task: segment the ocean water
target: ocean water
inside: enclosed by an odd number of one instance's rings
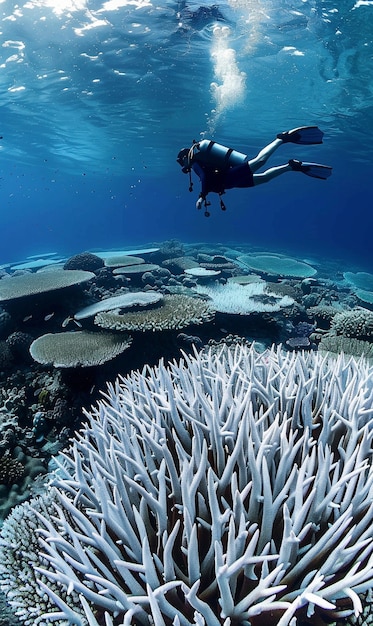
[[[50,252],[66,255],[89,249],[122,247],[174,238],[184,241],[240,242],[305,257],[332,258],[341,263],[340,267],[372,271],[373,194],[371,181],[373,110],[373,1],[363,0],[230,0],[223,2],[195,2],[164,0],[62,0],[1,1],[1,57],[0,182],[2,226],[0,263],[19,261],[29,255]],[[327,182],[291,172],[255,189],[232,190],[224,198],[228,211],[221,212],[217,197],[212,196],[211,218],[194,208],[200,187],[195,179],[193,193],[188,192],[188,180],[176,162],[177,152],[195,139],[210,138],[253,156],[279,132],[299,126],[316,124],[325,132],[323,145],[314,146],[285,145],[270,159],[271,166],[295,158],[332,165],[334,174]]]

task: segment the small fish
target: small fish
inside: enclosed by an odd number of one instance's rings
[[[62,327],[64,328],[72,321],[80,328],[82,328],[82,324],[72,316],[68,316],[62,323]]]
[[[32,319],[32,315],[33,314],[29,315],[23,318],[23,322],[26,322]]]
[[[48,314],[44,317],[44,321],[48,321],[53,317],[55,313],[53,312],[49,314]]]

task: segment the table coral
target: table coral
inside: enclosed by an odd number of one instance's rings
[[[129,312],[111,311],[99,313],[95,316],[94,322],[99,326],[109,329],[122,331],[126,330],[131,331],[150,331],[179,330],[194,324],[199,325],[211,321],[214,316],[214,308],[202,299],[183,295],[166,295],[157,307],[150,309],[141,310],[134,312]]]

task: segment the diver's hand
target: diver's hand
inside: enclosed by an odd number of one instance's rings
[[[201,209],[204,201],[204,198],[203,197],[199,197],[196,203],[196,207],[199,211]]]
[[[210,205],[210,202],[207,201],[207,194],[205,194],[201,193],[196,203],[196,207],[199,211],[201,209],[203,205],[206,207]]]

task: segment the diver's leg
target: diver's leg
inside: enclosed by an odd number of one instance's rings
[[[254,174],[253,177],[253,182],[254,186],[267,182],[286,172],[290,171],[294,171],[290,164],[288,162],[287,164],[276,166],[269,169],[262,173]]]
[[[261,167],[265,164],[268,159],[284,142],[280,139],[276,138],[276,139],[266,146],[259,152],[257,156],[250,160],[249,161],[250,168],[253,173],[257,171]]]

